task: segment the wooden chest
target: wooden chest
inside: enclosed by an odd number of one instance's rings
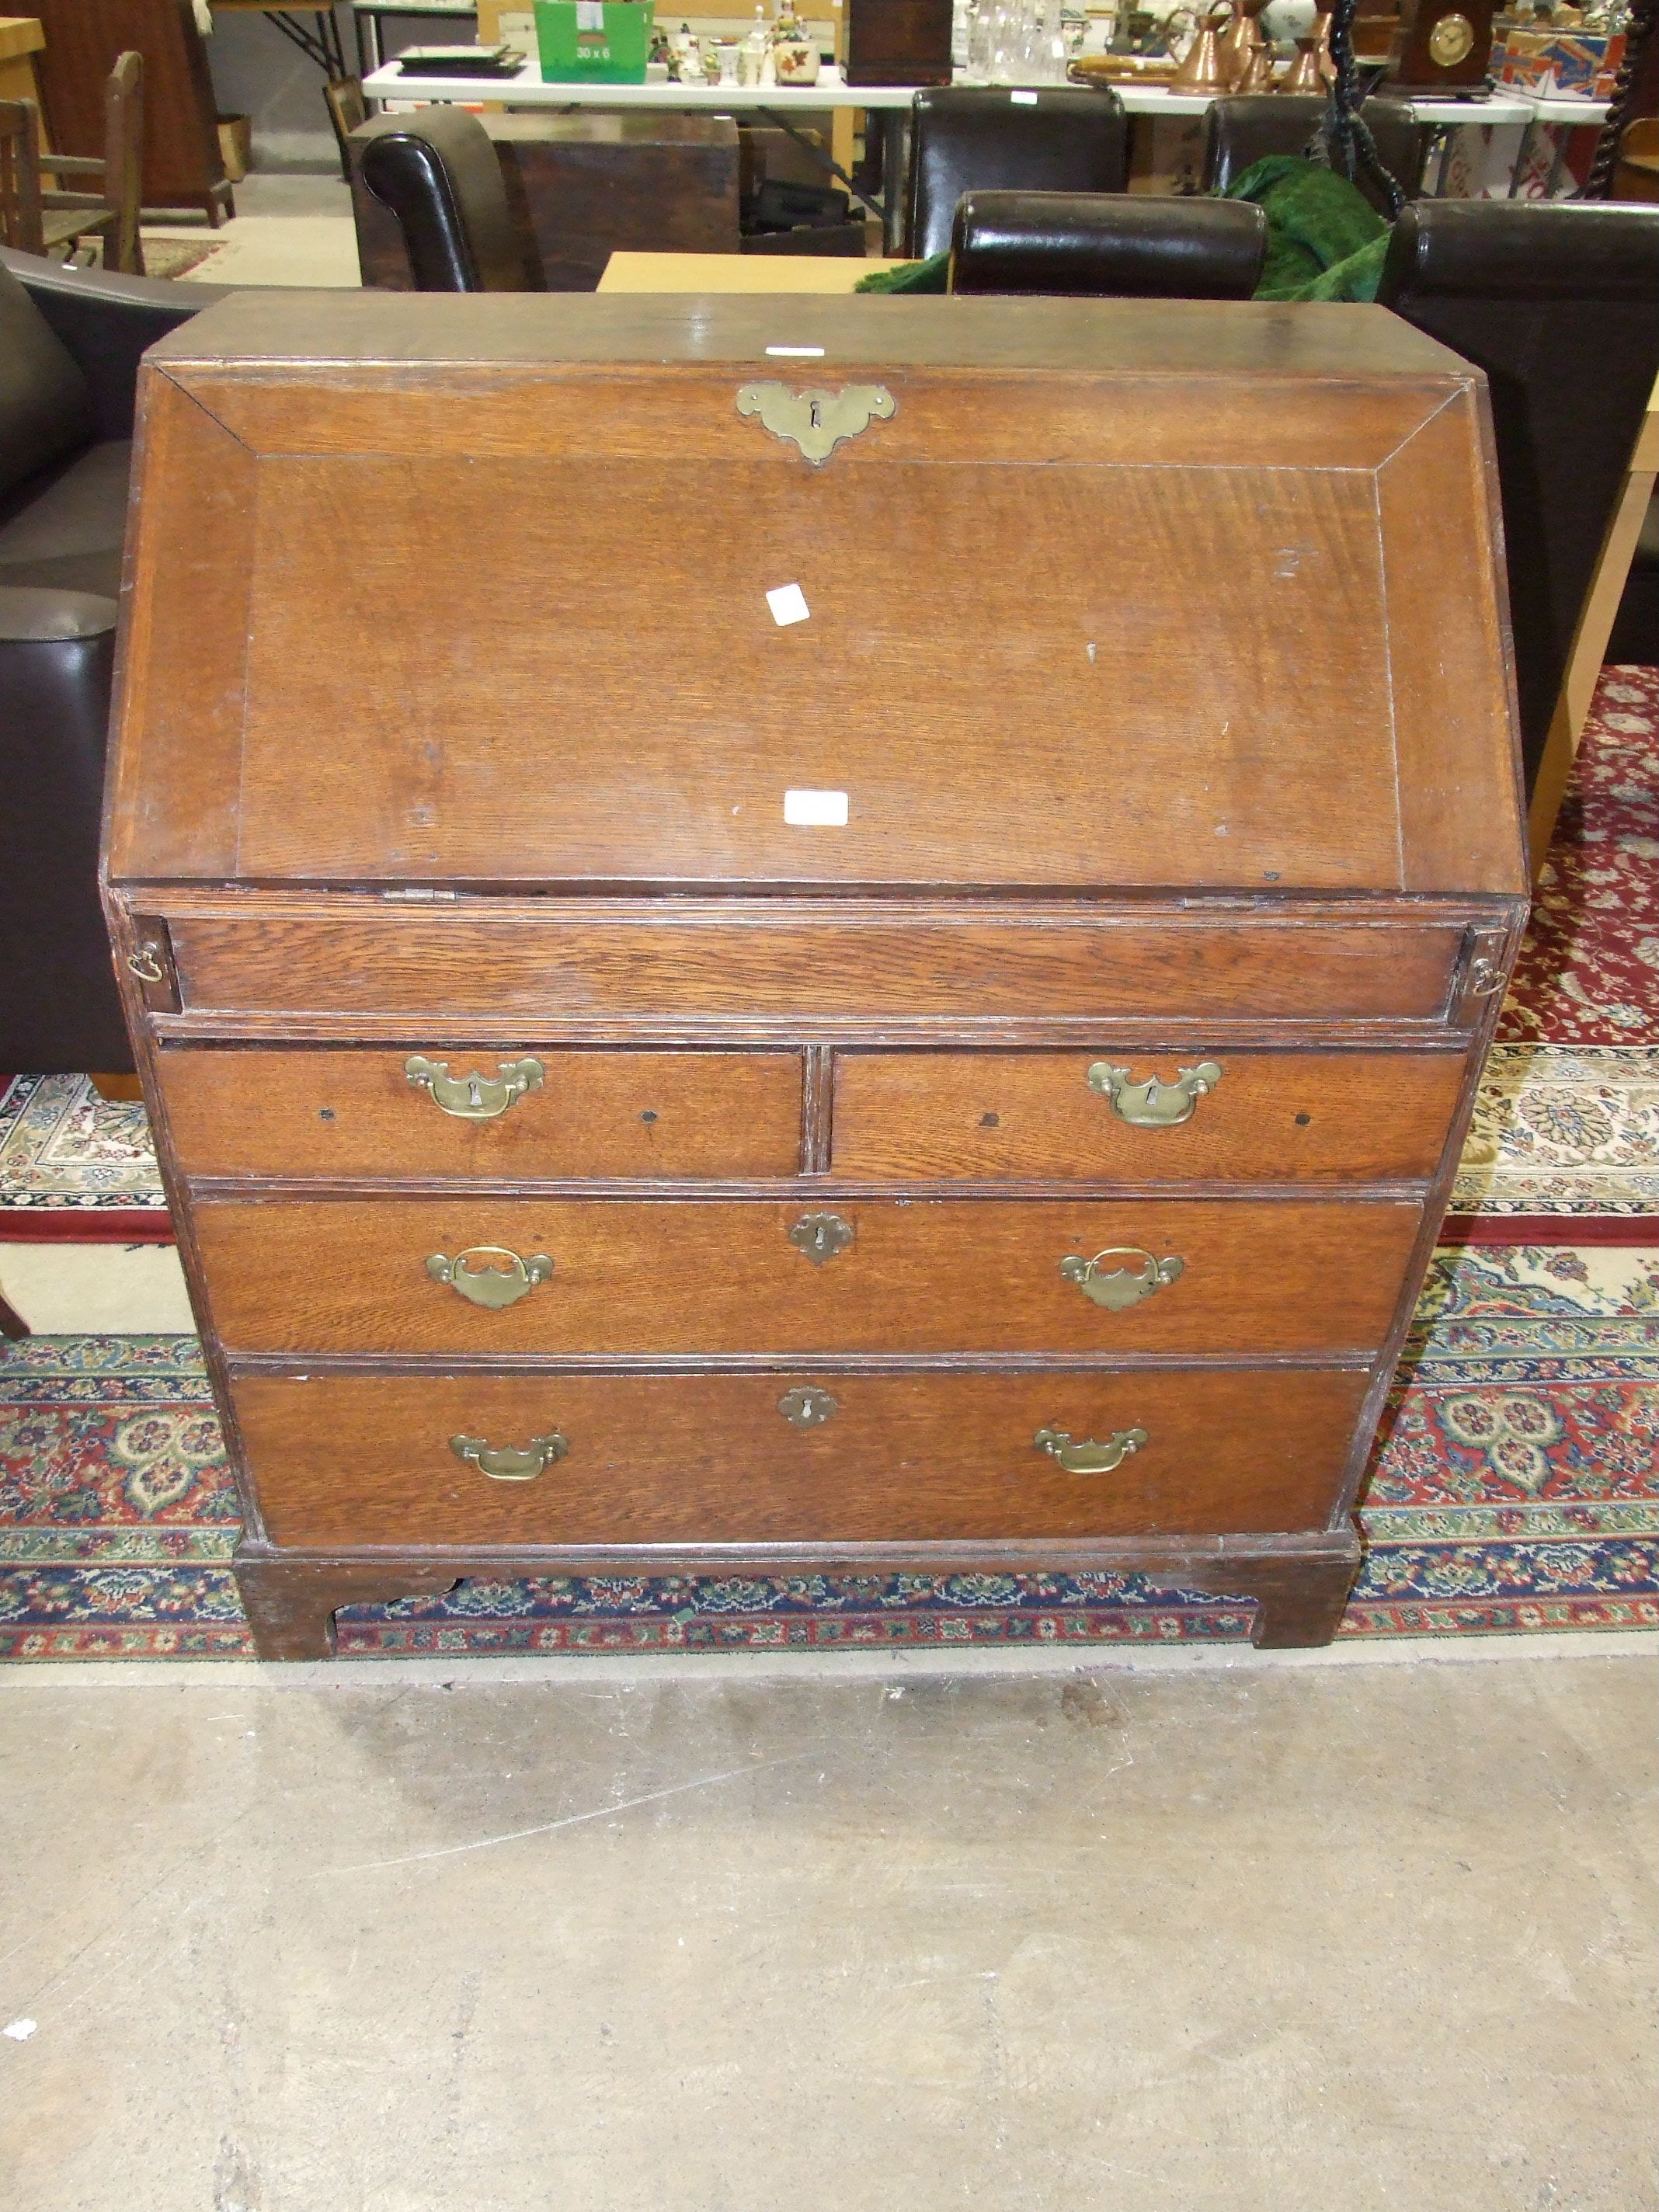
[[[1118,301],[246,295],[205,312],[150,354],[106,854],[111,921],[188,1272],[246,1508],[237,1575],[264,1654],[323,1653],[337,1604],[444,1588],[465,1575],[868,1568],[1141,1571],[1160,1586],[1257,1599],[1260,1643],[1328,1638],[1358,1563],[1352,1503],[1437,1223],[1524,911],[1523,851],[1485,393],[1480,374],[1378,309]]]

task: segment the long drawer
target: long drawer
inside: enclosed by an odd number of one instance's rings
[[[436,1042],[414,1051],[178,1048],[158,1055],[173,1143],[185,1173],[197,1176],[647,1178],[793,1176],[800,1164],[803,1059],[798,1051],[617,1051],[551,1048],[531,1040],[510,1052]]]
[[[1465,1068],[1461,1053],[1218,1052],[1215,1056],[1117,1047],[1108,1052],[840,1051],[835,1063],[832,1168],[848,1178],[938,1180],[1348,1182],[1429,1177],[1438,1164]]]
[[[489,1200],[459,1197],[333,1203],[207,1203],[196,1214],[216,1328],[233,1351],[279,1352],[617,1354],[1079,1351],[1252,1354],[1372,1351],[1387,1334],[1421,1214],[1414,1202],[873,1200],[824,1207],[761,1200]]]
[[[1106,1375],[492,1376],[245,1377],[234,1385],[236,1411],[272,1540],[285,1544],[694,1544],[933,1540],[1292,1530],[1323,1527],[1336,1495],[1366,1378],[1356,1371],[1158,1372]]]
[[[847,902],[589,908],[563,915],[502,899],[459,908],[295,913],[274,902],[252,911],[191,913],[172,919],[167,929],[183,1009],[466,1018],[725,1018],[793,1021],[1127,1018],[1321,1020],[1360,1018],[1436,1020],[1444,1018],[1464,936],[1455,924],[1301,917],[1282,912],[1155,916],[1012,906],[916,910]]]

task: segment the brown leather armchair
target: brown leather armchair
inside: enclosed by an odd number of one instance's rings
[[[1377,300],[1484,370],[1489,381],[1504,520],[1523,757],[1529,792],[1535,780],[1580,617],[1659,368],[1659,205],[1427,200],[1406,209],[1395,227]]]
[[[1109,88],[1045,88],[1013,100],[1005,88],[949,87],[918,91],[915,99],[903,254],[924,258],[950,247],[956,206],[963,191],[985,190],[1123,193],[1128,182],[1128,122],[1121,100]]]
[[[392,211],[401,229],[416,290],[450,292],[542,289],[542,270],[531,264],[515,227],[495,145],[477,118],[461,108],[437,105],[410,113],[376,117],[349,134],[364,189]]]
[[[0,775],[7,832],[0,886],[0,1068],[16,1073],[126,1072],[133,1066],[96,888],[102,783],[137,363],[143,349],[220,295],[212,289],[82,270],[8,251],[0,254]]]
[[[1319,95],[1247,94],[1216,100],[1206,112],[1202,189],[1207,192],[1223,192],[1253,164],[1268,155],[1302,155],[1327,112],[1327,101]],[[1409,202],[1420,190],[1432,127],[1418,125],[1407,103],[1378,97],[1365,100],[1359,112],[1382,163],[1399,184]],[[1390,212],[1374,181],[1363,173],[1356,180],[1359,188],[1386,218]]]
[[[957,204],[951,247],[950,288],[954,293],[1248,300],[1260,280],[1268,235],[1264,211],[1255,204],[1189,197],[975,191],[964,194]]]

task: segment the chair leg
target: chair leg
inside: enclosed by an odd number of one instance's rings
[[[3,1297],[0,1294],[0,1337],[15,1340],[28,1337],[31,1332],[28,1325]]]
[[[90,1073],[88,1079],[97,1096],[106,1103],[135,1103],[142,1101],[143,1092],[140,1079],[135,1073],[102,1072]]]

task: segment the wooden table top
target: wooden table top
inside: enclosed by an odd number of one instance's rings
[[[842,257],[618,252],[612,253],[597,287],[600,292],[670,293],[841,294],[852,292],[860,280],[874,271],[907,265],[901,262]]]

